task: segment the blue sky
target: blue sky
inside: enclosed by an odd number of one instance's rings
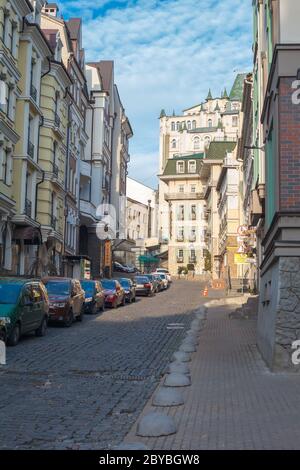
[[[129,170],[130,175],[148,185],[156,186],[158,169],[159,115],[163,107],[167,113],[178,112],[205,99],[209,86],[215,96],[219,96],[225,85],[229,91],[237,72],[251,71],[252,19],[251,0],[122,0],[115,1],[104,0],[59,0],[60,9],[66,19],[71,16],[82,17],[84,21],[83,32],[83,39],[87,60],[111,59],[115,61],[115,77],[123,104],[130,119],[135,134],[130,144],[131,162]]]

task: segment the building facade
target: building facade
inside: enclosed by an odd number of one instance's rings
[[[299,339],[300,322],[299,318],[300,304],[299,272],[300,264],[300,200],[299,183],[300,179],[299,156],[300,116],[299,83],[300,37],[298,22],[300,11],[300,4],[292,0],[253,1],[255,29],[255,56],[260,56],[263,61],[261,65],[261,93],[258,97],[259,113],[257,120],[263,122],[261,131],[263,150],[262,156],[265,166],[265,222],[263,240],[263,258],[261,267],[260,293],[258,327],[258,345],[266,362],[273,370],[280,369],[298,370],[292,363],[293,342]],[[256,112],[254,103],[254,117]]]

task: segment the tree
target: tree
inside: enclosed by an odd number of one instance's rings
[[[211,253],[206,249],[204,249],[204,270],[207,272],[211,272],[212,265],[211,260]]]

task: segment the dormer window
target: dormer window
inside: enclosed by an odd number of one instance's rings
[[[182,161],[178,161],[177,164],[177,173],[180,174],[184,174],[185,169],[184,166],[184,162]]]
[[[196,161],[194,160],[190,161],[189,160],[188,169],[189,173],[196,173]]]

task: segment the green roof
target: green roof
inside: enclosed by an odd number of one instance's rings
[[[176,175],[183,176],[188,174],[191,176],[195,176],[200,170],[200,164],[204,157],[204,153],[198,153],[200,154],[195,154],[187,156],[180,157],[176,157],[171,159],[168,159],[163,175],[166,176]],[[196,162],[196,173],[188,173],[188,163],[186,163],[190,160],[195,160]],[[181,174],[177,173],[176,164],[179,161],[184,161],[185,163],[185,169],[184,173]]]
[[[244,81],[247,75],[248,74],[239,74],[237,75],[230,93],[229,98],[232,101],[242,101]]]
[[[222,141],[220,142],[212,141],[206,153],[205,159],[216,159],[220,160],[225,158],[227,152],[232,152],[235,148],[237,144],[236,142],[228,141]]]

